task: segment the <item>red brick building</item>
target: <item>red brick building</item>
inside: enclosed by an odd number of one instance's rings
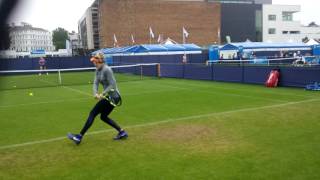
[[[149,27],[152,27],[155,37],[152,41],[153,43],[157,43],[158,34],[162,34],[164,39],[168,37],[180,43],[182,42],[182,27],[185,27],[189,33],[188,42],[200,45],[206,45],[220,42],[219,32],[221,27],[220,22],[220,4],[218,3],[205,1],[171,0],[100,0],[99,5],[99,21],[100,43],[101,48],[114,46],[114,40],[113,36],[115,33],[120,46],[130,45],[132,43],[131,38],[131,34],[134,34],[136,44],[145,44],[149,43]]]

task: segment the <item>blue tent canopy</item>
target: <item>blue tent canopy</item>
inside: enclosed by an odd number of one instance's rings
[[[127,47],[121,47],[107,48],[103,49],[102,53],[106,54],[121,53],[126,52],[127,49],[129,49],[129,46],[125,46]]]
[[[307,50],[311,50],[311,46],[307,45],[303,43],[273,43],[255,42],[244,42],[240,43],[231,43],[227,44],[220,48],[220,50],[237,50],[244,49],[242,50],[268,49],[276,49],[274,50],[281,49],[298,49]]]
[[[197,46],[199,45],[193,44],[181,44],[186,50],[187,51],[201,51],[201,47]]]
[[[167,51],[167,47],[166,49],[164,46],[156,44],[142,44],[144,45],[140,45],[145,49],[145,52],[162,52]]]
[[[224,46],[219,49],[221,50],[238,50],[241,48],[237,46],[232,44],[228,44],[224,45]]]
[[[198,46],[194,44],[171,44],[167,45],[155,44],[143,44],[141,45],[127,46],[123,47],[107,48],[96,51],[92,53],[93,55],[99,53],[108,54],[112,55],[113,54],[124,54],[141,53],[160,52],[169,52],[188,51],[201,51],[201,47]]]
[[[168,51],[185,51],[186,49],[184,46],[175,44],[166,44],[168,45],[163,45],[164,47],[168,49]]]

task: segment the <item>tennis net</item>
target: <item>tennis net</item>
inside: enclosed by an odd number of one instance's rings
[[[87,68],[60,69],[36,70],[22,70],[4,71],[0,71],[0,90],[21,89],[34,88],[56,86],[88,85],[93,83],[95,72],[95,67],[91,67]],[[138,64],[130,65],[110,66],[114,73],[117,82],[121,82],[136,81],[141,80],[152,79],[160,77],[160,64],[156,63],[151,63],[149,64]]]

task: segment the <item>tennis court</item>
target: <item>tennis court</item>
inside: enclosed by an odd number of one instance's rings
[[[149,77],[131,76],[128,79],[126,75],[118,76],[119,88],[123,97],[123,105],[115,110],[111,116],[127,129],[130,138],[124,141],[116,142],[111,139],[116,133],[98,118],[80,146],[76,146],[65,137],[67,132],[79,132],[91,108],[95,102],[91,95],[92,87],[92,72],[88,72],[88,76],[80,76],[75,72],[69,74],[73,80],[76,76],[82,83],[56,85],[58,81],[54,73],[49,72],[48,76],[44,74],[40,77],[38,74],[7,77],[1,81],[8,87],[0,90],[0,112],[1,116],[0,147],[0,179],[319,179],[320,121],[320,94],[316,92],[307,92],[302,89],[288,88],[267,89],[259,85],[246,85],[242,84]]]

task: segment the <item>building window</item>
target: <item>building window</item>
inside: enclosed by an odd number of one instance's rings
[[[268,34],[276,34],[276,29],[274,28],[269,28],[268,30]]]
[[[276,21],[276,15],[268,15],[268,20],[271,21]]]
[[[282,17],[283,21],[293,21],[293,12],[282,12]]]
[[[289,31],[282,31],[282,34],[288,34]]]

